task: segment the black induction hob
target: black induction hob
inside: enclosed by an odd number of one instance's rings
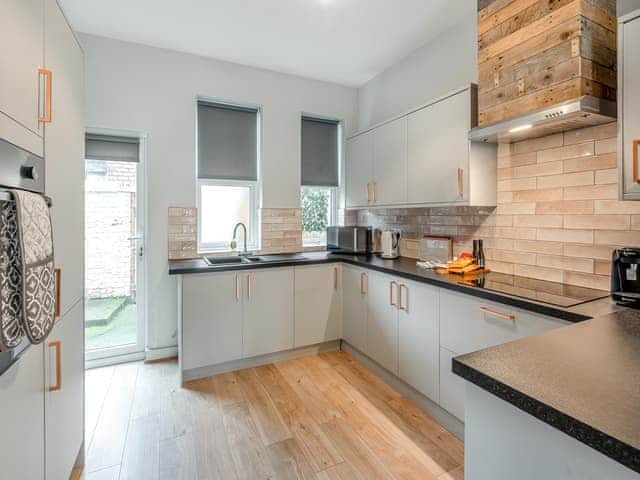
[[[609,293],[605,291],[530,278],[493,272],[488,275],[458,282],[465,285],[535,301],[564,308],[569,308],[584,303],[603,298],[608,297]]]

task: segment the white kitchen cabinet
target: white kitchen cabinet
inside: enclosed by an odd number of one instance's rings
[[[346,145],[346,204],[347,208],[367,206],[373,199],[373,153],[374,143],[373,132],[367,132],[347,140]]]
[[[43,344],[30,346],[17,362],[0,376],[0,419],[2,436],[0,442],[0,463],[2,471],[1,478],[12,479],[29,479],[40,480],[44,478],[45,416],[44,404]]]
[[[640,86],[638,80],[640,76],[640,58],[639,54],[640,36],[640,9],[620,19],[618,31],[618,95],[619,145],[618,152],[621,181],[620,193],[622,198],[628,200],[640,200]]]
[[[440,380],[439,405],[464,423],[464,400],[465,380],[452,372],[452,359],[460,354],[449,351],[444,348],[440,348]]]
[[[61,315],[65,314],[83,295],[84,265],[84,129],[83,87],[84,83],[83,54],[72,32],[55,0],[45,0],[45,15],[46,67],[53,72],[53,83],[51,103],[52,121],[45,126],[45,137],[46,193],[54,199],[51,211],[53,228],[55,259],[56,266],[61,272],[60,294],[61,298]]]
[[[290,349],[294,347],[294,273],[293,268],[275,269],[253,270],[246,274],[245,306],[243,324],[243,357],[250,357]]]
[[[392,205],[403,204],[407,202],[407,117],[403,117],[384,124],[373,130],[374,144],[373,184],[372,201],[373,205]]]
[[[342,297],[343,279],[342,266],[337,264],[295,267],[295,277],[294,346],[298,347],[316,344],[332,340],[338,340],[341,336],[342,312]]]
[[[42,136],[42,129],[38,121],[39,109],[40,80],[38,70],[43,67],[44,55],[44,0],[3,0],[0,18],[0,80],[0,112],[11,120],[36,136]],[[15,138],[7,137],[5,132],[13,132],[9,127],[0,131],[0,136],[15,144]]]
[[[398,376],[433,401],[437,402],[439,394],[439,293],[438,288],[398,278]]]
[[[398,345],[397,282],[393,277],[375,272],[370,272],[368,276],[367,321],[367,343],[365,353],[382,366],[394,374],[398,374]]]
[[[352,346],[364,353],[366,352],[367,338],[367,309],[368,287],[368,271],[360,268],[344,265],[343,268],[343,323],[342,334],[344,339]]]
[[[74,466],[83,443],[84,418],[83,414],[84,396],[84,304],[79,300],[68,313],[57,321],[45,344],[45,392],[46,476],[47,480],[68,479]],[[59,354],[59,362],[55,359]]]
[[[182,292],[182,340],[184,347],[181,352],[183,369],[191,369],[212,365],[242,358],[243,312],[243,272],[222,272],[196,275],[187,275],[183,277]]]

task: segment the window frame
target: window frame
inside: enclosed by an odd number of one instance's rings
[[[249,225],[246,226],[250,233],[247,239],[247,250],[258,250],[259,237],[258,230],[259,226],[258,215],[259,208],[258,201],[259,181],[226,180],[224,179],[196,179],[197,184],[196,188],[197,192],[197,251],[200,253],[213,253],[227,251],[231,251],[230,243],[233,232],[229,232],[229,240],[225,241],[208,243],[203,242],[202,235],[203,229],[202,227],[203,223],[201,203],[201,197],[202,187],[206,186],[223,187],[242,187],[249,188],[250,195],[249,199],[250,203],[249,207],[250,215]],[[238,250],[242,250],[243,246],[243,239],[239,239]]]

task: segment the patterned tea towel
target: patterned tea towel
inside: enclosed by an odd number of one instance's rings
[[[1,201],[0,206],[0,351],[12,349],[20,343],[25,334],[23,329],[22,300],[22,282],[21,263],[15,202]]]
[[[52,228],[49,210],[46,200],[42,195],[20,190],[10,190],[16,205],[22,280],[22,325],[26,335],[31,342],[35,344],[42,342],[48,335],[54,324],[55,300],[55,285]]]

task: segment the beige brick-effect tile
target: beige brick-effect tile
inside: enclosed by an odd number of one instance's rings
[[[630,215],[564,215],[564,227],[568,229],[620,230],[629,230],[630,226]]]
[[[594,142],[590,141],[585,143],[573,145],[564,146],[556,148],[538,151],[537,156],[537,162],[541,163],[567,159],[571,158],[582,157],[593,155],[595,151]]]

